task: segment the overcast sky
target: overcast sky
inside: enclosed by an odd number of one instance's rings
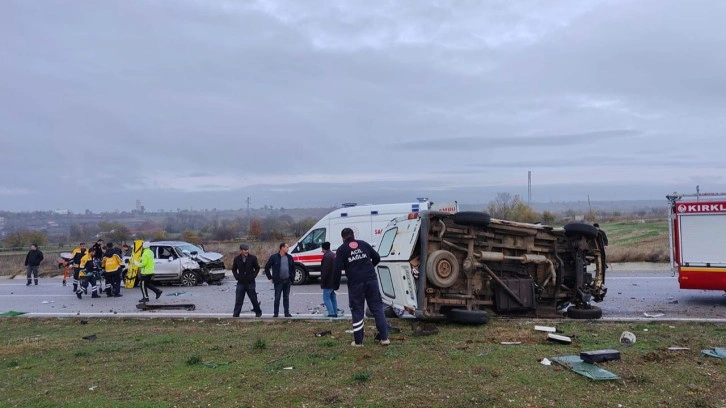
[[[0,164],[0,210],[70,209],[129,210],[139,198],[147,209],[242,208],[249,196],[253,206],[290,207],[331,206],[345,202],[398,202],[426,196],[438,201],[487,204],[500,191],[527,197],[527,172],[532,170],[532,201],[662,199],[669,192],[726,191],[726,1],[720,0],[405,1],[149,0],[4,0],[0,2],[0,131],[3,155]]]

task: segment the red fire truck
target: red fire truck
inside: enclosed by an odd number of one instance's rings
[[[673,272],[678,274],[680,289],[726,290],[726,238],[723,233],[726,229],[726,193],[714,193],[680,194],[674,193],[666,197],[670,201],[669,224],[669,231],[670,261]]]

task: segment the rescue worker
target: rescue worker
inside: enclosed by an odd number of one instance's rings
[[[83,242],[81,242],[78,247],[73,250],[71,254],[69,262],[73,268],[73,290],[74,294],[78,289],[79,285],[79,275],[81,268],[80,264],[82,259],[86,254],[86,244]]]
[[[35,285],[38,285],[38,281],[39,265],[43,261],[44,257],[43,253],[38,248],[36,244],[32,244],[29,251],[26,256],[24,265],[26,266],[27,270],[27,282],[26,286],[31,285],[31,274],[34,278]]]
[[[255,280],[260,270],[260,266],[256,256],[249,254],[249,246],[245,244],[239,245],[240,254],[234,258],[232,269],[233,275],[237,282],[235,302],[233,312],[233,317],[239,317],[246,294],[249,298],[256,316],[261,318],[262,312],[257,297]]]
[[[98,292],[96,276],[96,265],[93,259],[93,254],[89,251],[81,258],[80,265],[79,279],[81,279],[81,282],[76,292],[77,298],[82,299],[82,293],[88,293],[88,286],[91,285],[91,294],[92,298],[99,298],[100,296]]]
[[[339,285],[343,269],[345,270],[348,284],[349,304],[352,316],[354,340],[351,345],[357,347],[363,346],[364,330],[364,310],[366,301],[374,316],[380,340],[380,344],[386,346],[390,344],[388,336],[388,324],[385,318],[382,301],[378,286],[378,280],[375,267],[380,261],[380,256],[367,242],[355,239],[353,229],[345,228],[340,232],[344,243],[336,250],[334,272],[334,283]]]
[[[145,303],[149,301],[148,292],[149,289],[153,291],[156,295],[156,299],[159,299],[163,291],[154,286],[151,282],[154,272],[154,255],[150,247],[150,241],[144,241],[143,246],[143,251],[140,259],[138,263],[140,284],[140,288],[142,293],[142,298],[138,302]]]
[[[105,292],[108,297],[121,297],[120,291],[121,273],[123,265],[123,261],[121,257],[121,253],[120,249],[114,247],[113,243],[109,242],[106,246],[106,250],[102,262],[104,270]]]
[[[98,239],[96,243],[92,246],[90,251],[93,257],[96,276],[96,279],[98,283],[99,292],[98,293],[100,296],[102,287],[102,280],[103,276],[102,271],[103,270],[102,263],[103,258],[105,251],[105,245],[103,239]]]
[[[289,310],[289,296],[291,285],[291,280],[294,275],[295,271],[294,261],[292,256],[288,254],[289,246],[285,243],[279,244],[279,252],[270,256],[264,270],[267,277],[274,285],[274,310],[273,317],[278,317],[280,298],[282,295],[285,317],[292,317]]]

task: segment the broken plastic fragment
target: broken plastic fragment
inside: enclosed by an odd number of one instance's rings
[[[620,339],[620,343],[623,344],[629,345],[637,343],[636,342],[636,337],[633,333],[628,331],[625,331],[621,334]]]
[[[555,327],[543,326],[534,325],[534,330],[538,331],[554,333],[557,331]]]
[[[644,316],[650,318],[657,318],[665,316],[665,314],[663,313],[652,313],[644,312]]]
[[[543,365],[544,365],[548,366],[552,364],[553,363],[549,360],[550,359],[544,358],[539,362]]]

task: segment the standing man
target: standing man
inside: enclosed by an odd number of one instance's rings
[[[335,255],[330,250],[331,242],[324,242],[322,245],[323,257],[321,263],[321,272],[320,285],[323,292],[323,301],[326,307],[328,313],[327,317],[338,317],[337,312],[337,297],[336,292],[339,288],[340,280],[335,281],[334,270]]]
[[[345,270],[348,284],[349,304],[352,316],[354,340],[351,345],[357,347],[363,346],[364,330],[364,310],[366,301],[375,318],[376,326],[380,336],[380,344],[386,346],[390,344],[388,337],[388,324],[384,316],[382,300],[380,295],[375,267],[380,261],[380,256],[367,242],[355,239],[353,229],[345,228],[340,232],[344,243],[336,250],[334,272],[334,280],[338,285],[341,278],[342,270]]]
[[[274,285],[274,312],[273,317],[278,317],[280,298],[282,294],[285,317],[292,317],[289,311],[289,296],[291,284],[291,278],[295,272],[294,260],[292,256],[288,254],[289,246],[285,243],[279,244],[279,252],[272,255],[266,263],[264,271],[267,277]]]
[[[32,244],[28,253],[26,256],[24,265],[27,267],[27,282],[26,286],[31,285],[31,274],[34,278],[35,285],[38,285],[38,276],[40,263],[43,261],[44,257],[43,253],[38,248],[36,244]]]
[[[98,239],[96,243],[92,246],[90,251],[92,255],[93,259],[96,276],[96,280],[98,283],[98,293],[100,297],[103,286],[103,281],[102,283],[103,275],[103,269],[102,264],[103,258],[106,248],[105,244],[103,239]]]
[[[160,297],[163,291],[154,286],[151,282],[154,272],[154,255],[150,247],[150,241],[143,241],[143,251],[138,265],[139,271],[140,287],[142,294],[142,298],[138,302],[145,303],[149,301],[148,293],[148,289],[151,289],[156,295],[156,300]]]
[[[123,264],[123,261],[121,257],[121,252],[118,248],[114,248],[113,243],[109,242],[106,246],[106,250],[102,263],[104,270],[105,292],[108,297],[121,297],[120,290],[121,276],[121,272]]]
[[[81,260],[86,254],[86,244],[83,242],[81,242],[78,247],[73,250],[71,254],[69,263],[73,266],[73,293],[77,292],[79,284],[79,276],[81,268]]]
[[[92,253],[89,250],[81,259],[79,276],[80,282],[76,294],[78,299],[82,299],[82,292],[87,294],[89,283],[91,287],[91,294],[92,298],[99,298],[100,296],[97,291],[96,268]]]
[[[232,269],[232,273],[237,281],[235,303],[233,313],[233,317],[239,317],[246,293],[249,298],[253,308],[256,317],[261,317],[262,313],[257,297],[255,279],[261,269],[256,256],[249,254],[249,246],[245,244],[240,244],[240,254],[234,258]]]

